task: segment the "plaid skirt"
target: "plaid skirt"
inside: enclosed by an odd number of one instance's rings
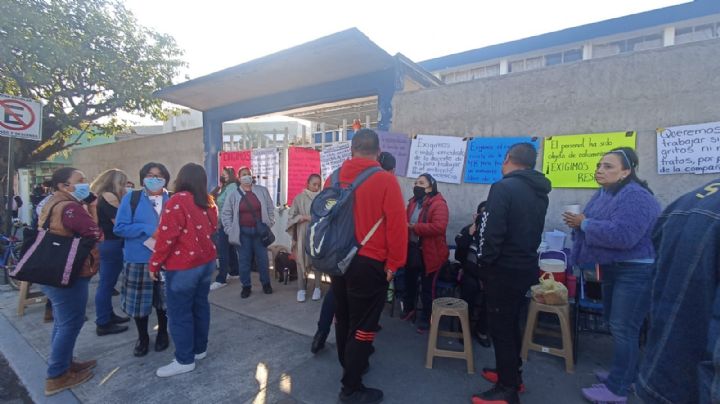
[[[164,286],[164,281],[153,282],[150,277],[147,263],[124,263],[120,300],[121,304],[121,309],[131,317],[145,317],[150,315],[153,307],[159,310],[166,310],[166,302]],[[163,275],[160,279],[164,279]]]

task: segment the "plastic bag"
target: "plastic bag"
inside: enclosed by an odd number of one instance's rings
[[[559,282],[555,281],[551,273],[544,273],[539,279],[540,283],[531,287],[532,296],[535,301],[542,304],[555,305],[562,305],[568,303],[568,292],[566,286]]]

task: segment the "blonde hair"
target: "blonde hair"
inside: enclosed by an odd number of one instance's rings
[[[105,192],[110,192],[120,199],[125,193],[125,189],[128,178],[126,174],[122,170],[116,169],[108,169],[100,174],[92,183],[90,187],[93,192],[99,195]]]

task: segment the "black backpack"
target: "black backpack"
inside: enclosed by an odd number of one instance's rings
[[[139,203],[141,195],[142,195],[142,190],[133,190],[131,196],[130,204],[131,208],[131,217],[134,221],[135,212]],[[168,197],[170,197],[174,194],[172,192],[168,192]]]

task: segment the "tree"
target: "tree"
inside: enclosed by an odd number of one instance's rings
[[[82,133],[92,128],[112,135],[126,126],[116,115],[118,110],[163,121],[171,111],[164,109],[161,101],[152,95],[155,90],[169,86],[185,64],[180,58],[182,53],[171,36],[158,33],[141,25],[119,0],[1,0],[0,5],[0,92],[40,100],[44,103],[42,122],[42,142],[16,141],[15,166],[21,167],[33,162],[43,161],[53,154],[72,146],[78,139],[77,133]],[[0,143],[0,162],[7,158],[7,141]]]

